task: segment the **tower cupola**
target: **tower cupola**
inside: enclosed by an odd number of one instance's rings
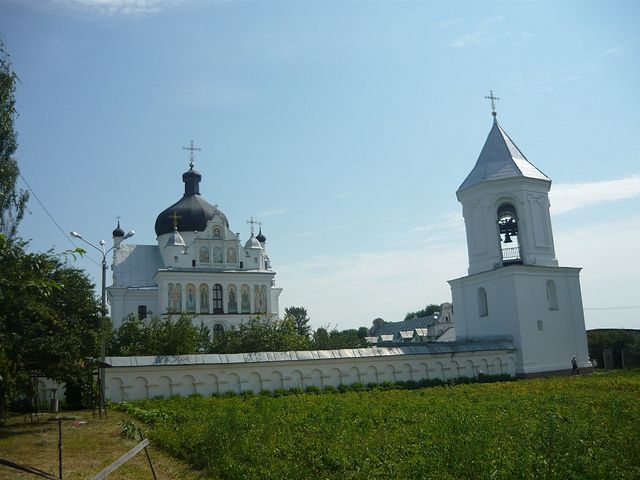
[[[469,260],[469,275],[513,264],[557,266],[551,226],[548,194],[552,181],[539,169],[528,160],[497,121],[493,103],[493,124],[474,167],[456,192],[457,198],[463,205]]]

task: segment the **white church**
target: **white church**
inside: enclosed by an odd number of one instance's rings
[[[191,143],[190,169],[182,175],[185,190],[182,198],[161,212],[155,222],[157,245],[134,245],[123,242],[125,234],[119,223],[113,234],[114,250],[112,267],[113,283],[107,290],[114,328],[118,328],[129,314],[142,319],[155,315],[193,315],[194,321],[208,326],[214,334],[247,321],[250,316],[262,315],[277,316],[279,309],[278,300],[282,289],[275,287],[275,277],[266,248],[266,238],[260,230],[256,236],[253,229],[256,223],[251,217],[251,236],[242,247],[239,233],[231,231],[229,221],[223,212],[200,195],[201,174],[194,170],[193,152],[196,148]]]
[[[473,377],[479,372],[522,377],[570,373],[572,356],[583,371],[590,371],[578,268],[559,266],[555,253],[549,203],[550,178],[528,160],[497,121],[494,108],[491,130],[473,169],[456,192],[463,209],[468,247],[468,275],[449,281],[455,315],[455,341],[428,341],[357,349],[170,356],[106,357],[106,396],[114,401],[159,396],[255,391],[360,383],[376,383],[440,378]],[[221,211],[204,200],[199,194],[200,174],[192,166],[183,176],[185,196],[160,214],[155,223],[158,245],[120,245],[114,256],[114,284],[108,289],[114,319],[120,320],[128,314],[147,315],[183,312],[197,315],[218,329],[231,327],[258,313],[277,315],[280,289],[275,286],[263,236],[252,235],[243,247]],[[120,242],[124,233],[119,227],[114,233],[114,242]]]

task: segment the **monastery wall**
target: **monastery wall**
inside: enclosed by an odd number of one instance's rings
[[[387,348],[372,348],[318,351],[282,352],[265,352],[249,354],[166,356],[158,357],[109,357],[105,360],[113,367],[105,369],[106,398],[116,402],[156,397],[168,397],[174,395],[188,396],[194,394],[209,395],[214,393],[274,390],[313,386],[323,388],[329,385],[336,387],[341,384],[391,382],[427,379],[447,379],[461,377],[475,377],[477,368],[488,375],[507,374],[516,376],[516,349],[510,341],[478,342],[402,346]]]

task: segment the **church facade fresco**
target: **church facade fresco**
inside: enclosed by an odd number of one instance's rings
[[[240,239],[241,234],[232,231],[226,215],[215,205],[210,204],[200,193],[201,174],[196,171],[192,160],[189,170],[183,174],[184,192],[182,198],[159,214],[155,224],[157,245],[140,245],[122,244],[120,229],[114,231],[113,282],[107,289],[114,327],[117,328],[128,315],[137,315],[141,308],[153,315],[185,313],[193,316],[194,325],[221,326],[224,330],[239,325],[255,314],[278,316],[280,288],[276,287],[275,276],[266,248],[266,237],[261,233],[257,239],[253,228],[262,224],[251,217],[249,221],[250,233],[248,241],[243,245]]]

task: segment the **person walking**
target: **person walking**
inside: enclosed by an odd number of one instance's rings
[[[574,356],[573,356],[571,361],[572,369],[572,375],[579,375],[580,373],[577,363],[576,357]]]

